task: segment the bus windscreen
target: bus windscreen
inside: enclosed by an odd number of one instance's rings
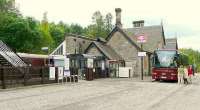
[[[176,55],[176,51],[156,51],[155,53],[154,66],[157,67],[177,67],[176,58],[175,59]]]

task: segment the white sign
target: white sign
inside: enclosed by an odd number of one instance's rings
[[[61,79],[63,79],[63,67],[58,67],[58,77],[59,81]]]
[[[138,56],[141,57],[146,56],[146,52],[138,52]]]
[[[49,79],[54,80],[55,78],[55,67],[50,67],[49,70]]]
[[[148,38],[144,35],[141,35],[137,36],[137,42],[140,43],[145,43],[147,39]]]
[[[130,77],[131,76],[131,72],[132,68],[130,67],[119,67],[119,77]]]
[[[65,77],[69,77],[70,75],[70,70],[64,70],[64,75]]]
[[[106,62],[102,61],[102,70],[105,70],[105,63]]]
[[[40,49],[44,50],[48,50],[48,47],[43,47]]]
[[[69,58],[65,58],[64,60],[65,70],[69,70],[69,60],[70,62]]]
[[[89,68],[93,68],[93,59],[88,58],[87,61],[87,67]]]

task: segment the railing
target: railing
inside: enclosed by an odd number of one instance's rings
[[[16,67],[20,67],[27,66],[26,62],[25,64],[24,62],[20,57],[9,48],[6,44],[1,41],[0,42],[0,55],[6,59],[12,66]]]

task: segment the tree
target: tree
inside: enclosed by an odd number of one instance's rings
[[[5,42],[12,48],[19,52],[36,52],[37,46],[39,45],[40,37],[40,33],[38,29],[38,23],[35,19],[28,17],[29,18],[24,18],[21,16],[17,15],[13,13],[8,13],[10,14],[3,14],[5,15],[1,17],[0,24],[0,39]]]
[[[79,24],[71,24],[70,27],[70,33],[79,35],[83,34],[84,30]]]
[[[62,23],[64,22],[59,22],[58,24],[52,23],[50,25],[50,30],[49,30],[52,37],[54,41],[55,45],[56,48],[64,39],[65,37],[65,34],[70,32],[70,27],[66,24]]]
[[[188,55],[186,55],[182,53],[180,54],[179,55],[179,59],[178,57],[179,60],[178,61],[179,65],[188,66],[189,64],[189,59]]]
[[[191,65],[192,64],[196,66],[198,72],[199,70],[200,72],[200,52],[198,51],[196,51],[192,49],[179,49],[180,52],[188,56],[189,64]]]
[[[100,37],[104,37],[104,38],[108,35],[111,30],[113,26],[112,25],[112,16],[109,12],[106,16],[104,20],[104,18],[100,11],[96,11],[93,15],[92,18],[93,24],[89,25],[85,30],[86,30],[86,35],[91,36],[93,36],[93,38]]]
[[[0,12],[4,12],[3,13],[15,11],[17,10],[15,7],[15,0],[0,0]]]
[[[54,46],[54,41],[50,33],[49,25],[47,17],[47,13],[46,11],[43,15],[43,19],[40,25],[40,27],[42,38],[42,46],[47,47],[49,47],[50,50],[52,50]]]
[[[111,13],[107,13],[105,19],[105,27],[106,25],[105,29],[106,27],[106,32],[107,34],[110,33],[113,28],[112,21],[113,17]]]

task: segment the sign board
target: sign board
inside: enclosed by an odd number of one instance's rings
[[[93,68],[93,59],[89,58],[87,60],[87,67],[89,68]]]
[[[64,63],[65,67],[64,65],[65,69],[65,70],[69,70],[69,62],[70,62],[69,58],[64,58]]]
[[[58,77],[59,81],[61,79],[63,79],[63,67],[58,67]]]
[[[137,42],[140,43],[145,43],[147,39],[148,38],[144,35],[138,35],[137,38]]]
[[[50,67],[49,70],[49,79],[51,80],[55,80],[55,67]]]
[[[69,77],[70,75],[70,70],[64,70],[64,75],[65,77]]]
[[[106,62],[102,61],[102,68],[100,69],[105,70],[105,63]]]
[[[126,78],[131,77],[131,72],[132,68],[130,67],[119,67],[119,76],[120,78],[124,78],[125,77]]]
[[[48,51],[48,47],[42,47],[41,50],[44,51]]]
[[[146,56],[146,52],[138,52],[138,56],[141,57],[142,57]]]

